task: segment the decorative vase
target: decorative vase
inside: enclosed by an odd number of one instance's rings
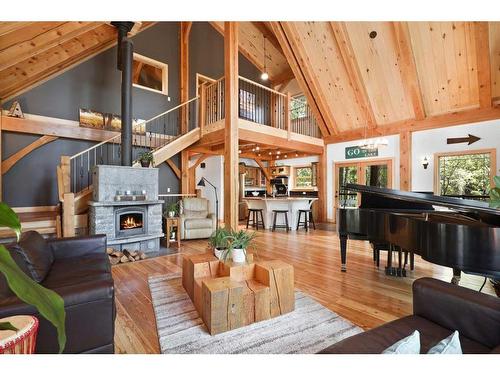
[[[238,263],[243,263],[247,260],[246,259],[245,249],[233,249],[232,252],[232,258],[233,262]]]
[[[175,217],[175,211],[169,211],[168,214],[169,217],[171,218]]]
[[[222,259],[223,257],[224,251],[226,250],[222,249],[214,248],[213,253],[214,251],[214,256],[218,259]]]
[[[140,162],[142,167],[147,168],[149,168],[150,164],[150,161],[145,160],[141,160]]]

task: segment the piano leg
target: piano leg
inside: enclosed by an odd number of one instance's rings
[[[388,256],[386,270],[386,275],[393,276],[394,276],[394,270],[392,266],[393,247],[393,246],[391,243],[388,248]]]
[[[451,280],[451,283],[455,285],[459,285],[459,284],[461,277],[461,270],[459,269],[453,268],[453,276]]]
[[[347,241],[348,237],[347,234],[339,234],[340,242],[341,262],[341,272],[346,272],[346,259]]]
[[[414,269],[414,253],[412,250],[410,253],[410,270],[413,271]]]

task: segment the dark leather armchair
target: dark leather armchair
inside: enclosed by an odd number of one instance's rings
[[[433,346],[456,330],[459,332],[462,350],[464,354],[475,353],[500,353],[500,299],[472,290],[431,278],[422,278],[415,281],[413,285],[413,315],[402,318],[365,332],[346,339],[325,349],[320,353],[353,354],[373,354],[380,353],[399,340],[410,335],[415,330],[419,330],[421,342],[421,353],[426,353]]]
[[[37,263],[45,252],[52,260],[45,277],[39,282],[44,286],[55,291],[64,299],[66,314],[66,327],[67,343],[64,353],[114,353],[114,324],[116,312],[114,298],[114,285],[111,273],[111,269],[106,252],[106,237],[102,235],[87,237],[78,237],[44,241],[37,232],[26,232],[18,244],[22,247],[33,246],[35,242],[37,250],[43,248],[43,252],[37,254]],[[8,290],[5,279],[0,274],[0,318],[24,314],[38,316],[40,323],[36,348],[36,353],[58,353],[58,346],[56,330],[48,321],[38,315],[34,308],[24,303]],[[18,264],[20,259],[15,259]]]

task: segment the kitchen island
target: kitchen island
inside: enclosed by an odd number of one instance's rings
[[[246,197],[242,199],[247,205],[249,209],[263,209],[264,225],[266,229],[272,229],[273,219],[273,210],[288,210],[288,215],[289,225],[291,230],[296,230],[298,218],[298,211],[301,209],[309,209],[314,201],[319,199],[316,197],[290,197],[287,196],[283,197]],[[285,221],[283,215],[278,215],[276,225],[285,225]]]

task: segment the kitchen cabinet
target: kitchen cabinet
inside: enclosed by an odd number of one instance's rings
[[[270,168],[271,176],[275,177],[278,176],[289,176],[290,174],[290,166],[275,166]]]

